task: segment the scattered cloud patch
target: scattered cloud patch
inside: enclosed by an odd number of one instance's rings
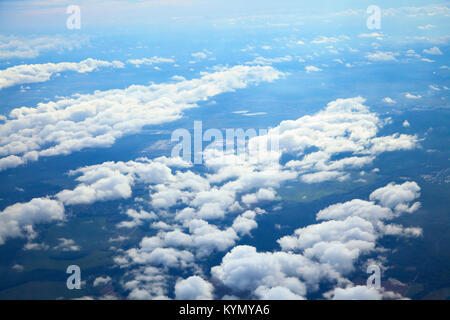
[[[121,267],[135,270],[135,279],[143,277],[144,267],[156,268],[162,272],[167,268],[178,270],[196,270],[199,263],[214,252],[223,252],[234,246],[240,238],[251,233],[258,225],[258,216],[267,213],[259,208],[259,204],[277,201],[277,189],[282,183],[301,178],[309,183],[330,180],[349,179],[351,170],[361,171],[362,167],[371,164],[376,155],[382,152],[415,148],[417,137],[397,134],[377,138],[377,130],[384,123],[363,104],[363,98],[352,98],[333,101],[323,110],[313,115],[305,116],[295,120],[284,121],[266,135],[249,139],[249,148],[253,148],[274,135],[278,136],[280,153],[267,152],[262,158],[242,159],[223,150],[212,150],[204,153],[207,174],[195,172],[189,168],[173,169],[158,182],[149,185],[149,205],[164,225],[154,236],[144,237],[138,247],[121,252],[114,259]],[[409,205],[404,197],[392,210],[380,196],[376,194],[371,201],[359,200],[342,204],[321,214],[322,222],[306,233],[337,228],[324,243],[316,246],[312,243],[307,256],[287,252],[259,254],[255,249],[243,249],[250,270],[242,269],[242,277],[228,278],[227,271],[213,271],[214,276],[231,288],[241,291],[251,290],[255,297],[280,297],[305,298],[306,288],[316,286],[319,280],[343,282],[343,274],[353,269],[358,257],[367,252],[372,252],[377,238],[382,234],[409,236],[419,236],[421,230],[380,223],[406,211],[411,212],[418,209],[418,205]],[[361,227],[362,248],[351,248],[351,242],[336,243],[331,251],[343,252],[338,258],[322,252],[328,244],[333,245],[339,234],[352,234],[350,230]],[[130,296],[134,297],[138,287],[140,296],[152,296],[146,284],[140,282],[131,291]],[[84,181],[88,176],[97,177],[103,165],[83,168]],[[283,153],[295,155],[295,159],[283,165],[270,159],[279,159]],[[107,163],[106,167],[118,169],[129,177],[129,165]],[[336,161],[333,157],[342,152],[354,153]],[[259,272],[258,265],[273,265],[272,269]],[[293,238],[282,242],[293,243],[297,241]],[[313,145],[318,151],[307,152]],[[232,265],[226,270],[237,270]],[[133,181],[141,179],[137,174]],[[291,283],[291,277],[299,280]],[[242,255],[237,253],[232,258]]]
[[[6,239],[18,237],[26,237],[30,240],[34,239],[36,235],[34,228],[35,224],[48,223],[54,221],[60,221],[65,218],[63,205],[57,201],[46,198],[35,198],[30,201],[25,203],[17,203],[7,207],[2,211],[0,213],[0,245],[5,243]]]
[[[320,36],[311,41],[311,43],[316,44],[320,44],[335,43],[339,42],[343,40],[348,40],[350,39],[348,36],[342,35],[338,37],[334,37]]]
[[[395,104],[396,102],[396,101],[389,97],[385,97],[383,100],[383,102],[390,104]]]
[[[377,32],[373,32],[371,33],[367,33],[359,34],[359,36],[357,37],[364,38],[377,38],[378,40],[382,40],[383,36],[385,36],[381,33]]]
[[[433,47],[429,49],[424,49],[423,52],[427,54],[434,55],[443,55],[443,53],[439,48],[435,46],[436,47]]]
[[[28,83],[35,83],[44,82],[50,80],[52,76],[58,75],[61,72],[72,71],[80,73],[86,73],[94,71],[104,67],[123,68],[124,64],[119,61],[113,61],[111,62],[89,58],[78,63],[72,62],[48,63],[44,64],[20,65],[8,68],[4,70],[0,70],[0,89],[17,85]]]
[[[175,293],[176,299],[183,300],[213,300],[213,287],[210,283],[198,276],[192,276],[186,279],[178,281],[175,286]]]
[[[103,286],[111,282],[112,281],[111,277],[107,276],[105,277],[97,277],[93,282],[93,286],[95,287],[99,286]]]
[[[195,52],[197,53],[192,53],[191,56],[198,59],[205,59],[207,58],[207,54],[203,52]]]
[[[24,267],[23,266],[19,264],[16,264],[11,267],[14,271],[18,272],[22,272],[24,271]]]
[[[323,296],[330,299],[380,299],[384,296],[401,298],[401,296],[363,287],[356,287],[345,277],[352,273],[361,257],[377,250],[377,243],[384,235],[407,237],[420,237],[421,230],[388,223],[388,221],[406,212],[410,213],[417,210],[419,206],[411,203],[419,196],[420,189],[415,182],[407,182],[401,185],[390,184],[373,192],[370,196],[371,201],[356,199],[343,203],[334,204],[318,212],[316,217],[320,222],[296,230],[293,236],[286,236],[278,240],[282,251],[268,252],[257,252],[256,248],[242,245],[235,247],[224,256],[220,265],[211,268],[212,277],[234,292],[251,292],[255,298],[288,299],[304,299],[308,294],[317,291],[320,285],[326,283],[335,286],[333,290]]]
[[[78,251],[82,248],[78,245],[77,245],[73,239],[59,238],[60,243],[56,246],[55,245],[54,250],[69,251]]]
[[[380,62],[391,61],[397,61],[396,57],[398,54],[399,53],[389,52],[385,52],[379,51],[375,53],[370,53],[366,55],[366,58],[372,61],[378,61],[376,62],[382,61]]]
[[[420,95],[414,95],[410,93],[406,93],[405,96],[405,98],[409,99],[413,99],[418,100],[416,99],[420,99],[423,97]]]
[[[429,88],[432,90],[436,91],[440,91],[441,89],[438,87],[434,85],[429,85]]]
[[[54,51],[58,52],[69,51],[80,48],[90,41],[86,38],[79,37],[53,36],[31,37],[26,37],[8,36],[0,35],[0,60],[13,59],[20,59],[35,58],[44,53]]]
[[[319,68],[311,65],[312,66],[307,66],[306,65],[305,70],[307,73],[314,72],[318,72],[323,70]]]
[[[247,64],[252,65],[270,65],[276,63],[288,62],[292,61],[292,57],[288,55],[284,57],[272,58],[256,57],[253,61],[249,62],[247,62]]]
[[[164,58],[155,56],[151,58],[131,59],[127,60],[127,64],[128,63],[135,65],[136,67],[140,67],[142,65],[151,65],[163,63],[175,63],[175,61],[173,59],[169,58]]]
[[[435,28],[436,28],[436,26],[431,24],[426,24],[428,25],[418,26],[419,31],[420,30],[429,30]]]
[[[13,109],[0,129],[0,170],[15,167],[30,161],[36,161],[40,157],[68,154],[87,148],[107,147],[112,145],[118,138],[141,131],[144,126],[166,123],[181,118],[183,110],[196,107],[197,102],[206,100],[211,97],[224,92],[230,92],[249,85],[265,81],[271,82],[284,76],[284,74],[269,66],[234,66],[236,67],[218,69],[212,73],[203,73],[202,78],[163,84],[152,84],[148,86],[133,85],[125,89],[96,91],[92,94],[77,95],[46,103],[39,103],[36,108],[24,107]]]

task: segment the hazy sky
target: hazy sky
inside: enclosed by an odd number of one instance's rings
[[[265,21],[299,21],[313,18],[325,20],[332,17],[358,13],[363,14],[369,5],[377,5],[384,10],[391,8],[414,7],[449,4],[447,0],[433,2],[412,0],[406,1],[380,1],[376,0],[342,1],[331,1],[327,0],[315,1],[281,0],[274,1],[264,0],[230,0],[226,1],[208,0],[198,0],[118,1],[78,1],[74,0],[36,1],[23,0],[21,1],[0,1],[0,27],[3,33],[52,31],[57,33],[64,32],[65,24],[68,15],[65,11],[69,5],[79,5],[81,9],[83,28],[87,30],[97,30],[101,28],[133,28],[148,25],[184,21],[193,24],[204,22],[235,24],[243,21],[248,22],[253,22],[258,19]],[[409,13],[414,15],[414,10]]]

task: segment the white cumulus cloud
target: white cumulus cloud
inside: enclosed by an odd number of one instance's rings
[[[190,276],[192,277],[178,281],[175,286],[175,293],[176,299],[183,300],[209,300],[213,299],[213,287],[210,283],[198,276]]]
[[[0,89],[26,83],[35,83],[48,81],[53,76],[61,72],[72,71],[83,73],[91,72],[99,68],[104,67],[123,68],[124,64],[119,61],[113,61],[111,62],[89,58],[80,62],[66,62],[41,64],[19,65],[2,70],[0,70]]]
[[[424,49],[423,52],[427,54],[434,55],[443,55],[442,51],[437,47],[436,46],[429,49]]]
[[[196,103],[218,94],[246,87],[251,84],[278,79],[284,75],[270,66],[237,66],[218,70],[212,73],[204,73],[202,78],[166,84],[143,86],[134,85],[124,89],[96,91],[92,94],[77,95],[52,102],[38,104],[37,108],[25,107],[13,109],[9,115],[9,119],[2,124],[0,131],[0,168],[13,167],[29,161],[34,161],[43,156],[52,156],[71,153],[85,148],[108,147],[122,136],[139,132],[144,126],[165,123],[179,119],[182,115],[183,110],[196,107]],[[20,157],[12,159],[8,156]]]
[[[64,219],[64,207],[60,202],[46,198],[35,198],[30,201],[25,203],[17,203],[7,207],[2,211],[0,213],[0,244],[3,244],[7,238],[20,237],[27,236],[30,240],[35,236],[34,225],[42,223],[47,223]]]

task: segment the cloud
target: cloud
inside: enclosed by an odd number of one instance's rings
[[[356,216],[368,220],[373,221],[387,219],[391,219],[395,216],[389,208],[388,208],[377,205],[372,202],[362,200],[358,199],[356,199],[343,203],[335,204],[328,207],[318,212],[317,218],[321,220],[341,220]]]
[[[436,26],[431,24],[429,24],[422,26],[418,26],[418,29],[423,30],[429,30],[435,28],[436,28]]]
[[[384,35],[381,33],[377,32],[373,32],[371,33],[367,33],[359,34],[358,38],[359,37],[364,38],[376,38],[380,40],[381,40]]]
[[[82,248],[78,245],[77,246],[75,242],[73,239],[59,238],[60,243],[52,249],[55,249],[53,250],[70,251],[78,251]]]
[[[127,60],[127,64],[128,63],[135,65],[136,67],[140,67],[142,65],[150,65],[164,63],[175,63],[175,61],[173,59],[169,58],[164,58],[155,56],[151,58],[149,58],[131,59]]]
[[[438,87],[433,85],[429,85],[429,88],[435,91],[440,91],[440,87],[439,89]]]
[[[248,62],[247,63],[247,64],[252,65],[270,65],[274,63],[277,63],[288,62],[292,61],[292,57],[288,55],[284,57],[270,58],[258,57],[253,60],[254,61]]]
[[[194,262],[194,256],[189,251],[183,250],[179,250],[172,248],[154,248],[152,247],[150,251],[146,246],[146,239],[143,239],[141,243],[143,247],[139,250],[133,249],[128,250],[128,256],[134,263],[141,264],[158,266],[162,266],[172,268],[186,268]]]
[[[269,144],[273,139],[279,142],[276,150],[264,150],[261,156],[241,157],[225,150],[207,149],[203,153],[206,172],[193,171],[190,164],[180,159],[158,158],[152,160],[141,158],[126,162],[108,162],[80,168],[71,172],[79,184],[72,190],[63,190],[55,196],[66,204],[86,203],[131,197],[136,183],[148,186],[148,200],[140,201],[124,212],[131,220],[122,221],[118,226],[131,227],[150,222],[157,231],[155,235],[143,238],[138,247],[118,252],[115,262],[124,268],[128,267],[138,270],[134,277],[142,276],[143,266],[158,268],[162,270],[197,269],[196,262],[206,258],[214,252],[223,252],[234,246],[240,238],[251,233],[258,224],[258,215],[265,212],[257,207],[261,203],[277,200],[276,190],[284,183],[299,178],[308,183],[330,180],[350,179],[350,172],[371,164],[377,155],[382,152],[415,148],[418,137],[407,135],[376,136],[384,122],[364,104],[363,97],[333,100],[322,111],[293,120],[284,121],[264,134],[249,139],[247,145],[250,151],[259,149],[260,144]],[[354,241],[347,241],[341,237],[325,238],[307,247],[301,257],[281,254],[301,265],[309,261],[311,265],[307,273],[292,271],[282,271],[279,282],[261,281],[259,285],[253,288],[255,297],[279,294],[298,298],[303,296],[303,286],[316,286],[319,279],[333,279],[339,283],[341,276],[340,272],[351,270],[355,262],[361,254],[373,250],[377,237],[381,234],[400,235],[404,236],[419,235],[418,230],[408,230],[397,225],[372,224],[373,218],[368,218],[353,207],[362,206],[366,202],[355,202],[344,211],[349,214],[338,221],[325,221],[303,232],[307,234],[322,234],[322,230],[328,230],[330,235],[354,236]],[[131,298],[150,297],[145,284],[129,288]],[[384,213],[387,219],[391,211],[374,203],[368,203],[366,207],[379,215]],[[293,278],[302,276],[303,284],[295,283],[287,285]],[[279,160],[284,154],[289,155],[292,160],[284,164]],[[359,231],[359,238],[351,233],[352,228]],[[287,287],[293,295],[283,289],[274,287]],[[111,183],[115,178],[122,183]],[[405,210],[413,211],[413,207],[409,206]]]
[[[410,208],[407,204],[420,196],[420,187],[414,182],[406,182],[401,185],[397,185],[393,183],[391,183],[384,187],[376,190],[370,195],[370,200],[374,200],[379,201],[381,205],[398,211],[412,212],[418,209],[418,203],[414,203]]]
[[[385,234],[393,235],[416,236],[421,234],[397,225],[386,225],[382,222],[390,220],[406,212],[410,213],[415,211],[420,207],[420,202],[410,203],[420,196],[419,187],[415,182],[406,182],[400,186],[393,183],[374,191],[369,197],[371,201],[356,199],[343,203],[332,205],[318,212],[317,219],[326,221],[295,230],[295,236],[288,236],[281,238],[278,242],[283,250],[303,251],[304,255],[309,258],[331,266],[335,270],[343,275],[353,271],[355,261],[363,254],[374,250],[378,238]],[[390,229],[394,227],[399,229],[391,233]]]
[[[176,299],[183,300],[213,300],[213,287],[210,283],[198,276],[192,276],[188,278],[178,281],[175,286],[175,293]]]
[[[190,167],[190,164],[180,159],[175,158],[169,159],[165,157],[162,157],[152,160],[145,158],[140,158],[135,161],[121,162],[105,162],[99,165],[83,167],[69,172],[70,176],[79,175],[76,179],[80,183],[74,190],[64,190],[56,194],[56,198],[68,205],[79,204],[88,204],[97,201],[104,201],[108,200],[129,198],[132,193],[132,186],[137,182],[156,184],[171,179],[172,175],[171,170],[168,165],[175,167],[181,167],[185,168]],[[139,220],[145,220],[152,219],[153,215],[144,211],[139,212],[133,211],[127,211],[127,215],[133,218],[137,224]]]
[[[395,104],[396,102],[396,101],[389,97],[387,97],[383,99],[383,102],[390,104]]]
[[[371,287],[359,285],[360,286],[355,286],[352,284],[344,288],[336,288],[324,294],[326,298],[334,300],[375,300],[390,299],[388,300],[399,299],[404,300],[405,298],[400,294],[391,291],[387,291],[382,287],[378,289]]]
[[[376,138],[372,139],[373,145],[371,149],[371,153],[376,154],[389,151],[402,150],[410,150],[416,147],[418,141],[416,137],[412,139],[410,135],[400,134],[397,133],[393,135]]]
[[[67,50],[70,51],[81,47],[89,42],[88,38],[78,37],[65,37],[57,35],[53,36],[31,37],[26,37],[8,36],[0,35],[0,60],[13,59],[18,59],[35,58],[45,52],[53,51],[62,52]]]
[[[266,112],[257,112],[249,113],[249,111],[247,110],[241,110],[232,112],[234,114],[239,114],[243,116],[251,116],[249,117],[254,116],[265,115],[268,113]]]
[[[205,164],[209,171],[205,176],[188,170],[190,165],[180,159],[159,158],[152,160],[141,158],[135,161],[123,162],[108,162],[71,171],[72,176],[82,174],[75,179],[80,183],[72,190],[63,190],[55,196],[66,204],[89,203],[131,197],[134,184],[138,182],[150,184],[150,205],[157,211],[166,210],[175,206],[182,206],[175,218],[181,221],[192,219],[211,220],[224,218],[227,214],[262,201],[273,201],[277,198],[275,189],[282,183],[300,177],[305,183],[316,183],[331,180],[344,180],[350,177],[346,171],[369,165],[377,154],[387,151],[413,149],[417,142],[417,137],[404,134],[380,137],[375,136],[382,121],[365,106],[362,98],[333,100],[324,110],[314,115],[302,117],[296,120],[284,121],[265,135],[251,138],[248,143],[249,150],[259,150],[259,144],[268,144],[273,138],[278,141],[279,151],[268,150],[256,157],[251,157],[247,160],[223,150],[205,150],[203,155]],[[134,221],[121,223],[121,226],[134,226],[155,217],[144,211],[140,214],[134,210],[126,212]],[[278,164],[282,154],[296,154],[295,158],[284,165]],[[353,154],[338,160],[331,160],[333,156],[344,152]],[[171,163],[176,166],[171,168],[163,163]],[[318,149],[313,152],[305,151],[312,148]]]
[[[410,127],[410,123],[406,120],[405,120],[402,125],[402,126],[406,128],[409,127]]]
[[[318,37],[311,41],[311,43],[316,44],[321,44],[334,43],[339,42],[343,40],[347,40],[350,38],[342,35],[338,37],[332,37],[322,36]]]
[[[126,273],[125,278],[131,278],[131,280],[124,280],[124,288],[130,292],[128,296],[129,299],[138,300],[146,300],[150,299],[161,300],[168,300],[168,285],[169,277],[167,275],[157,268],[149,266],[144,266]]]
[[[381,300],[383,296],[378,290],[374,288],[370,288],[366,286],[355,286],[353,287],[351,286],[346,288],[337,288],[328,294],[329,298],[333,300]]]
[[[7,207],[2,211],[0,213],[0,245],[5,243],[7,238],[22,237],[26,236],[30,239],[34,238],[36,234],[33,228],[36,224],[46,223],[54,221],[62,220],[65,218],[63,205],[57,201],[46,198],[35,198],[30,201],[25,203],[17,203]]]
[[[304,251],[304,256],[315,261],[328,265],[341,274],[346,274],[354,270],[354,264],[361,254],[367,253],[373,250],[375,246],[376,234],[373,225],[368,221],[358,216],[351,216],[341,220],[332,220],[308,226],[304,228],[296,230],[296,236],[287,236],[282,238],[278,241],[282,249],[286,251],[291,250],[300,251]]]
[[[101,67],[123,68],[124,64],[119,61],[113,61],[111,62],[89,58],[78,63],[72,62],[50,63],[43,64],[21,65],[8,68],[4,70],[0,70],[0,89],[26,83],[35,83],[48,81],[54,75],[60,72],[73,71],[80,73],[85,73],[94,71]]]
[[[95,287],[99,286],[103,286],[111,282],[111,277],[107,276],[105,277],[97,277],[93,282],[93,286]]]
[[[284,287],[282,294],[302,298],[306,292],[306,284],[299,279],[299,275],[304,272],[321,273],[320,268],[306,259],[299,255],[293,255],[285,252],[265,253],[258,253],[254,247],[242,245],[234,248],[224,256],[220,265],[212,268],[211,273],[213,277],[218,280],[224,285],[238,292],[251,291],[257,296],[268,295],[270,288],[280,291],[275,287]]]
[[[304,297],[303,297],[299,295],[295,294],[287,288],[280,286],[269,288],[263,286],[259,286],[255,291],[255,295],[261,300],[304,300]]]
[[[124,213],[129,217],[133,219],[130,221],[123,221],[118,224],[117,223],[117,227],[122,228],[133,228],[142,225],[145,221],[158,219],[155,213],[146,211],[141,209],[139,212],[134,209],[129,209]]]
[[[316,218],[323,221],[296,230],[293,236],[285,236],[278,240],[282,251],[268,252],[257,252],[255,247],[241,245],[234,248],[223,257],[221,264],[210,269],[212,277],[236,293],[249,291],[257,298],[280,298],[301,299],[318,290],[322,282],[337,286],[330,292],[325,294],[326,298],[340,299],[365,298],[380,299],[384,296],[392,298],[401,298],[399,295],[375,291],[367,291],[367,287],[356,287],[345,277],[352,273],[361,256],[376,251],[378,240],[385,235],[408,236],[419,236],[414,232],[409,232],[411,228],[384,223],[397,217],[402,213],[415,211],[418,207],[415,202],[412,206],[408,205],[420,196],[419,187],[415,182],[406,182],[400,185],[391,183],[374,191],[370,196],[371,201],[356,199],[343,203],[334,204],[318,212]],[[395,232],[390,232],[391,228],[399,229]]]
[[[24,267],[22,265],[16,264],[11,267],[14,271],[18,272],[22,272],[24,271]]]
[[[127,236],[122,236],[120,235],[115,238],[109,238],[108,242],[121,242],[129,239],[129,237]]]
[[[216,251],[223,251],[234,245],[238,237],[234,228],[240,231],[250,231],[243,225],[243,221],[233,225],[233,228],[228,228],[222,231],[218,227],[200,219],[194,219],[189,221],[185,225],[187,228],[186,233],[180,230],[180,227],[175,227],[168,230],[160,231],[157,236],[143,238],[139,248],[126,251],[125,254],[118,258],[121,264],[133,263],[137,264],[166,265],[172,267],[177,267],[182,265],[189,266],[193,261],[193,256],[190,251],[194,251],[199,258],[205,257]],[[178,256],[178,262],[168,258],[169,253],[174,257]]]
[[[207,58],[207,54],[203,52],[198,52],[190,54],[192,55],[192,57],[199,59],[205,59]]]
[[[254,219],[255,219],[256,214],[254,211],[248,210],[236,218],[233,222],[232,227],[236,232],[238,234],[242,236],[243,235],[250,235],[251,230],[257,228],[258,224],[257,223]]]
[[[302,181],[306,182],[307,183],[318,183],[331,180],[335,180],[337,179],[341,181],[346,179],[349,176],[344,173],[339,171],[320,171],[322,172],[318,172],[309,174],[305,174],[301,177]]]
[[[405,55],[409,57],[414,57],[419,58],[422,57],[418,54],[417,54],[415,50],[411,49],[410,49],[408,50],[407,50]]]
[[[79,204],[83,203],[88,204],[97,201],[102,201],[111,200],[119,198],[127,198],[131,196],[130,180],[125,176],[117,172],[111,172],[109,176],[99,180],[90,185],[82,184],[78,186],[73,190],[64,190],[56,195],[58,199],[66,204]]]
[[[319,68],[314,66],[307,66],[306,65],[305,70],[307,73],[314,72],[318,72],[323,70]]]
[[[28,242],[23,248],[23,250],[47,250],[51,247],[44,243],[36,243]]]
[[[276,193],[273,189],[269,188],[268,189],[262,188],[260,188],[257,193],[247,194],[241,198],[243,203],[248,205],[261,202],[262,201],[270,201],[275,199],[276,197]]]
[[[426,16],[445,15],[449,15],[449,8],[445,6],[434,5],[418,6],[410,6],[395,8],[383,9],[383,16],[394,16],[399,15],[414,16]]]
[[[447,35],[445,36],[430,37],[418,36],[414,37],[413,39],[417,41],[429,43],[439,45],[444,45],[448,44],[449,40],[450,40],[450,36]]]
[[[390,52],[385,52],[377,51],[379,52],[367,54],[366,57],[367,58],[372,61],[396,61],[398,60],[394,57],[398,55],[398,53]]]
[[[0,171],[5,170],[9,168],[13,168],[21,165],[25,163],[25,161],[21,158],[17,156],[13,155],[8,156],[3,158],[0,158]]]
[[[423,98],[419,95],[414,95],[410,93],[406,93],[405,96],[405,98],[410,99],[420,99]]]
[[[399,135],[377,137],[377,131],[383,122],[363,104],[363,98],[333,100],[324,110],[313,115],[305,116],[293,121],[285,121],[264,135],[250,139],[247,146],[252,149],[276,136],[280,147],[279,152],[268,151],[260,157],[245,159],[226,153],[204,152],[207,173],[193,172],[189,164],[180,159],[158,158],[151,160],[144,158],[126,162],[109,162],[81,168],[70,172],[79,184],[74,189],[60,191],[55,197],[67,205],[71,205],[118,199],[130,198],[135,184],[144,184],[149,186],[149,200],[144,202],[151,210],[145,210],[139,206],[125,210],[126,216],[131,219],[120,222],[117,226],[131,228],[151,221],[152,227],[158,229],[157,235],[143,239],[139,247],[120,253],[115,260],[122,265],[148,265],[175,268],[194,265],[194,258],[201,259],[215,252],[222,252],[234,246],[241,237],[248,235],[258,226],[257,217],[264,212],[256,205],[277,199],[276,190],[283,183],[300,177],[306,183],[317,183],[322,181],[349,179],[347,171],[371,164],[377,153],[414,148],[417,139],[413,136]],[[295,158],[283,166],[278,162],[282,154],[295,154]],[[392,226],[384,228],[391,233],[415,233],[414,229],[407,232]],[[212,222],[219,219],[224,220],[229,216],[233,218],[219,227]],[[347,249],[349,256],[358,257],[358,251]],[[342,152],[348,155],[338,160],[330,160]],[[351,268],[351,262],[342,268]]]
[[[253,113],[245,113],[241,115],[249,117],[256,116],[265,115],[268,113],[266,112],[255,112]]]
[[[264,81],[270,82],[280,78],[284,74],[268,66],[234,66],[236,67],[219,69],[212,73],[204,73],[201,78],[165,84],[144,86],[133,85],[125,89],[96,91],[92,94],[85,94],[46,103],[41,103],[35,108],[23,107],[11,110],[8,120],[1,125],[0,133],[0,165],[3,169],[19,165],[28,161],[36,161],[39,157],[67,154],[87,148],[107,147],[123,136],[140,132],[144,126],[165,123],[179,119],[182,115],[183,110],[196,107],[196,103],[221,93],[231,91]],[[20,158],[7,158],[12,155]]]
[[[443,55],[442,51],[437,47],[436,46],[429,49],[424,49],[423,52],[427,54],[434,55]]]

